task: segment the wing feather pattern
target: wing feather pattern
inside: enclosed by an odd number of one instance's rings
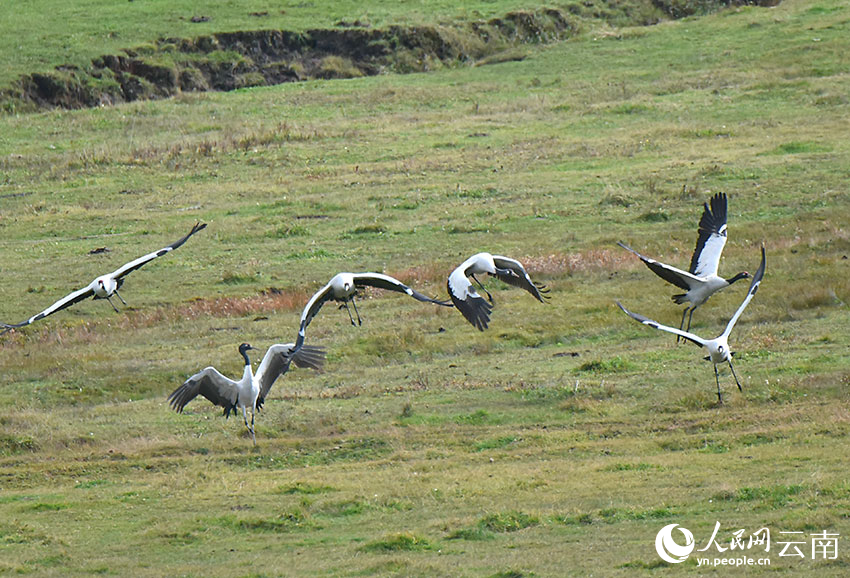
[[[727,241],[727,197],[725,193],[717,193],[709,202],[704,204],[704,210],[698,227],[698,237],[689,270],[693,274],[699,277],[707,277],[717,275],[721,255]]]
[[[353,275],[356,287],[369,286],[404,293],[422,302],[427,302],[445,306],[452,306],[449,302],[433,299],[418,292],[394,278],[390,276],[378,273],[359,273]]]
[[[182,245],[193,235],[206,227],[206,223],[197,222],[192,229],[187,235],[175,242],[161,249],[138,258],[124,265],[111,274],[117,280],[138,269],[155,258],[162,256],[173,250],[178,248]]]
[[[643,324],[651,327],[678,335],[700,346],[705,346],[706,340],[704,340],[695,334],[675,328],[663,325],[642,315],[628,311],[618,300],[617,303],[618,307],[625,313],[637,321]]]
[[[723,335],[728,337],[737,321],[748,304],[757,292],[763,277],[766,267],[766,257],[764,248],[762,245],[761,252],[762,255],[760,265],[752,279],[747,295],[744,300],[728,323]]]
[[[271,388],[277,378],[286,373],[293,362],[299,367],[321,370],[324,364],[325,350],[319,347],[304,345],[293,353],[294,343],[272,345],[266,353],[256,373],[256,377],[260,385],[260,391],[257,402],[257,408],[261,407]]]
[[[229,416],[230,411],[236,412],[235,407],[237,399],[237,386],[236,382],[228,378],[212,367],[207,367],[191,377],[169,395],[168,400],[172,408],[179,413],[183,412],[184,407],[197,396],[201,395],[217,406],[224,407],[224,416]]]
[[[549,298],[545,294],[548,290],[545,285],[534,283],[521,263],[516,260],[502,256],[493,255],[493,261],[497,269],[495,276],[504,282],[527,291],[539,301],[543,303],[545,298]],[[509,271],[505,274],[503,271]]]
[[[30,324],[34,322],[64,309],[89,297],[94,295],[94,288],[90,285],[72,293],[53,303],[50,307],[22,322],[17,324],[2,324],[5,328],[0,334],[1,335],[12,329],[22,327]]]
[[[691,283],[695,284],[700,281],[696,276],[690,273],[657,261],[648,257],[644,256],[622,242],[618,242],[618,245],[634,254],[653,272],[664,280],[688,292],[692,288]]]
[[[447,284],[448,293],[454,305],[473,326],[483,332],[488,326],[492,305],[479,295],[467,278],[465,272],[459,267],[449,277]]]

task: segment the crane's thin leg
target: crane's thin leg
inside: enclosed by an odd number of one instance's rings
[[[356,324],[352,315],[347,301],[345,301],[340,307],[340,309],[344,307],[349,315],[350,321],[352,325],[352,326],[356,326]]]
[[[732,365],[731,360],[728,361],[731,370],[734,377],[739,390],[740,391],[742,391],[742,387],[739,381]]]
[[[691,306],[690,311],[687,328],[685,331],[690,331],[691,324],[692,318],[693,313],[696,308],[696,306]]]
[[[471,275],[471,277],[479,286],[486,294],[488,298],[488,300],[492,305],[493,301],[492,296],[486,289],[483,285],[475,276],[476,275]]]
[[[253,445],[256,446],[256,442],[254,424],[255,411],[252,409],[252,417],[250,430],[251,432]]]
[[[128,304],[126,302],[120,294],[117,289],[114,292],[114,294],[118,296],[118,297],[125,306]]]
[[[252,422],[250,426],[247,421],[247,409],[243,405],[243,420],[246,427],[251,434],[254,445],[256,445],[255,434],[253,426],[254,419],[254,415],[252,411]]]
[[[684,330],[685,318],[686,315],[690,309],[690,307],[686,307],[683,312],[682,319],[680,325],[680,330]],[[677,335],[676,342],[679,344],[680,340],[685,341],[680,337],[682,336]]]
[[[106,298],[116,313],[120,313],[120,312],[116,307],[111,300],[111,299],[108,295]]]
[[[351,302],[351,303],[354,308],[355,312],[357,316],[357,325],[362,325],[362,321],[358,311],[357,309],[356,302],[352,295]]]
[[[717,367],[717,365],[714,365],[715,377],[716,377],[717,389],[718,401],[719,405],[723,404],[721,392],[719,382],[719,377]]]

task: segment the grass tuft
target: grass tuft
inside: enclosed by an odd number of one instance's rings
[[[360,547],[359,550],[363,552],[388,552],[411,551],[418,551],[431,549],[431,545],[426,539],[411,533],[401,533],[389,536],[382,539],[370,542]]]

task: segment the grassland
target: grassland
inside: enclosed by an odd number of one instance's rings
[[[131,305],[118,316],[103,302],[86,302],[0,340],[0,574],[194,576],[385,575],[518,576],[711,574],[692,560],[669,569],[652,547],[659,528],[674,522],[691,529],[702,548],[719,520],[727,543],[734,529],[841,533],[837,560],[790,560],[771,549],[772,566],[747,572],[846,576],[850,486],[847,479],[850,222],[847,55],[850,8],[838,0],[788,1],[775,8],[743,8],[641,29],[589,23],[571,42],[533,48],[523,61],[410,75],[302,83],[95,109],[0,117],[0,296],[3,321],[20,321],[91,278],[179,237],[198,219],[210,225],[178,251],[131,275],[121,292]],[[241,425],[198,401],[177,416],[164,399],[187,376],[208,364],[237,376],[239,342],[262,347],[294,338],[301,307],[312,292],[339,270],[381,270],[433,295],[443,294],[446,273],[479,249],[515,256],[553,290],[549,306],[492,280],[495,308],[490,331],[479,334],[456,313],[374,291],[359,304],[365,325],[352,329],[344,313],[327,306],[310,326],[309,340],[329,348],[326,372],[294,371],[276,384],[258,421],[256,450]],[[686,266],[701,205],[716,190],[730,194],[729,240],[720,271],[754,270],[762,242],[769,258],[765,281],[732,335],[743,392],[722,372],[726,404],[717,408],[711,367],[695,349],[630,321],[613,306],[615,298],[663,323],[677,323],[681,312],[667,298],[674,292],[614,244],[621,239],[647,254]],[[694,331],[718,334],[746,289],[734,285],[695,313]],[[360,17],[341,3],[338,17]]]

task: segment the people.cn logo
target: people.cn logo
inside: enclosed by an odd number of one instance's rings
[[[680,563],[686,560],[695,547],[695,543],[693,535],[689,530],[674,523],[664,527],[657,533],[655,544],[658,555],[665,561],[671,563]],[[672,533],[677,527],[684,536],[685,540],[685,545],[679,545],[674,539]]]

